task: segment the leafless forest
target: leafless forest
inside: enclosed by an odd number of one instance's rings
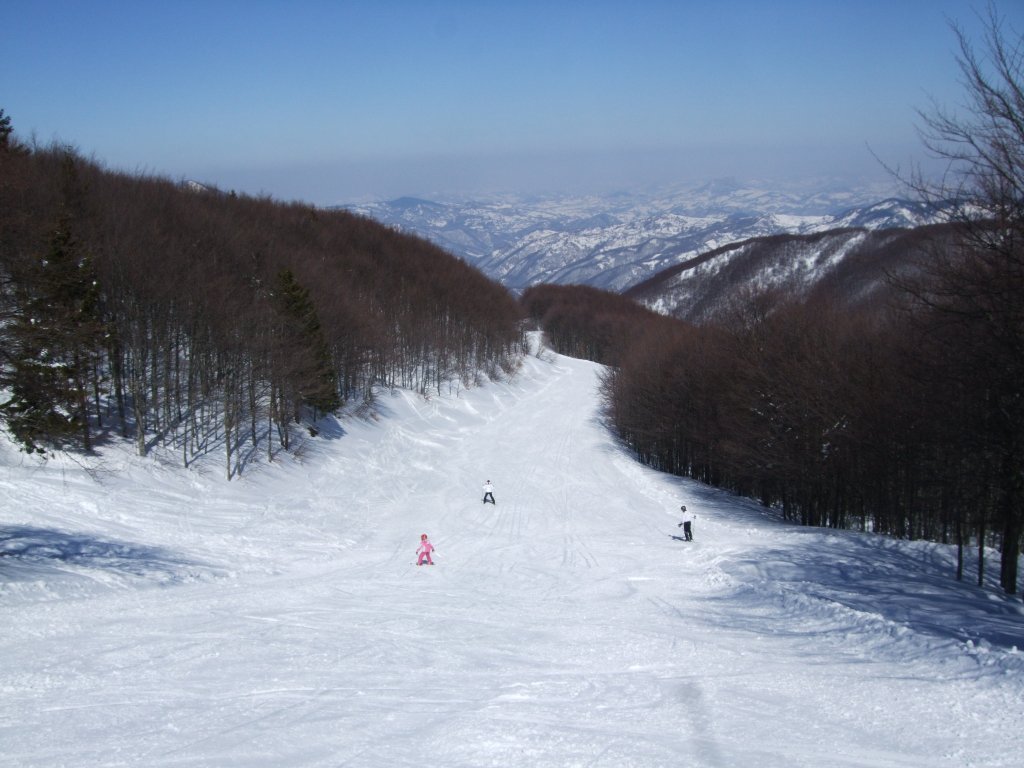
[[[642,310],[621,297],[575,286],[538,286],[525,293],[523,303],[555,349],[611,364],[602,386],[610,424],[646,464],[749,496],[780,509],[787,519],[809,525],[870,530],[899,537],[980,545],[1000,545],[1007,528],[1003,506],[1008,434],[996,413],[993,386],[1001,385],[1003,398],[1012,396],[1019,382],[995,381],[981,351],[960,331],[897,307],[855,311],[823,299],[797,303],[780,293],[746,297],[717,322],[697,326]]]
[[[981,51],[955,26],[966,107],[952,112],[938,105],[920,114],[922,142],[930,155],[945,162],[948,170],[938,182],[913,174],[903,182],[924,203],[950,212],[947,224],[891,239],[875,260],[884,273],[886,288],[867,302],[852,301],[832,284],[801,298],[779,291],[736,296],[730,306],[699,326],[639,312],[621,297],[601,296],[591,289],[538,286],[522,297],[527,311],[545,330],[554,347],[613,365],[603,385],[610,421],[626,443],[648,464],[755,497],[804,525],[862,528],[903,538],[922,538],[958,544],[958,579],[964,576],[967,547],[976,547],[977,581],[982,584],[986,546],[1000,549],[1000,583],[1007,593],[1016,594],[1024,519],[1024,41],[989,8],[987,36]]]
[[[520,307],[505,289],[424,240],[406,236],[355,215],[219,192],[158,178],[110,172],[65,147],[30,148],[16,141],[1,111],[4,130],[0,155],[0,313],[3,385],[12,395],[2,406],[7,428],[31,451],[60,445],[88,450],[110,431],[134,439],[141,454],[157,442],[177,449],[185,463],[210,450],[224,451],[229,478],[258,450],[272,456],[293,443],[296,429],[313,429],[317,417],[354,398],[370,399],[375,388],[401,386],[424,392],[511,372],[522,350]]]

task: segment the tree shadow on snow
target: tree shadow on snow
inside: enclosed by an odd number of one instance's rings
[[[793,620],[788,625],[796,632],[813,627],[817,618],[847,623],[849,632],[868,625],[884,629],[889,635],[899,636],[903,628],[932,637],[985,644],[1006,649],[1024,646],[1024,611],[1018,599],[1000,593],[993,585],[984,589],[954,578],[950,547],[932,543],[900,541],[877,535],[856,532],[791,527],[782,546],[759,549],[752,553],[756,560],[734,562],[727,570],[776,593]],[[757,624],[757,610],[748,617]]]
[[[102,581],[111,580],[139,579],[160,584],[171,584],[201,578],[209,569],[162,548],[100,538],[96,536],[28,526],[0,526],[0,582],[37,581],[79,575]]]
[[[688,478],[659,473],[679,490],[677,500],[698,514],[696,539],[700,539],[702,524],[725,519],[738,529],[745,525],[749,534],[765,533],[763,548],[753,539],[746,555],[722,553],[715,563],[735,580],[736,590],[708,599],[709,607],[717,606],[727,621],[758,633],[814,636],[820,629],[844,627],[848,633],[881,631],[898,638],[904,629],[936,638],[1008,649],[1024,647],[1024,609],[1019,598],[1003,594],[991,572],[985,576],[986,588],[976,586],[976,562],[969,562],[963,582],[954,579],[955,553],[953,546],[921,541],[910,542],[858,531],[805,527],[783,519],[781,511]],[[602,450],[637,461],[635,453],[615,432],[603,413],[593,421],[608,429],[613,441]],[[779,605],[780,612],[764,611],[765,597]],[[998,559],[993,554],[987,566],[997,567]]]
[[[335,440],[340,439],[345,436],[346,431],[338,419],[333,415],[328,415],[316,421],[312,428],[316,432],[316,436],[329,440]]]

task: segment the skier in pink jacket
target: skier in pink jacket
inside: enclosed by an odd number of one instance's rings
[[[421,543],[417,551],[419,557],[416,565],[421,566],[426,561],[428,565],[433,565],[431,553],[434,549],[434,547],[428,538],[427,534],[421,534]]]

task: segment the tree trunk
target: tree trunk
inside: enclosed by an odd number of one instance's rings
[[[978,579],[977,583],[979,587],[984,587],[985,557],[986,522],[983,517],[979,524],[978,537]]]
[[[1021,553],[1021,537],[1024,532],[1024,511],[1021,506],[1024,501],[1024,472],[1021,468],[1021,454],[1018,436],[1013,435],[1008,451],[1004,454],[1002,511],[1003,526],[1000,577],[1001,586],[1007,594],[1016,594],[1017,590],[1019,557]]]
[[[959,582],[963,580],[964,562],[964,531],[962,506],[958,504],[956,514],[956,530],[957,552],[957,559],[956,578]]]

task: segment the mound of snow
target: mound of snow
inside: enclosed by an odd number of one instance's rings
[[[7,624],[0,645],[0,717],[6,763],[19,766],[411,766],[426,763],[455,766],[1009,766],[1019,757],[1024,677],[1021,604],[953,580],[949,548],[787,525],[756,504],[639,466],[606,430],[599,408],[599,366],[547,353],[528,359],[514,380],[427,399],[407,392],[381,393],[373,415],[345,415],[328,435],[228,482],[214,459],[186,470],[154,457],[139,460],[122,444],[106,446],[94,457],[39,460],[0,446],[0,596]],[[676,513],[681,502],[697,513],[694,542],[679,542]],[[414,566],[414,551],[425,531],[436,545],[435,566]],[[482,483],[494,482],[496,505],[482,504]]]

